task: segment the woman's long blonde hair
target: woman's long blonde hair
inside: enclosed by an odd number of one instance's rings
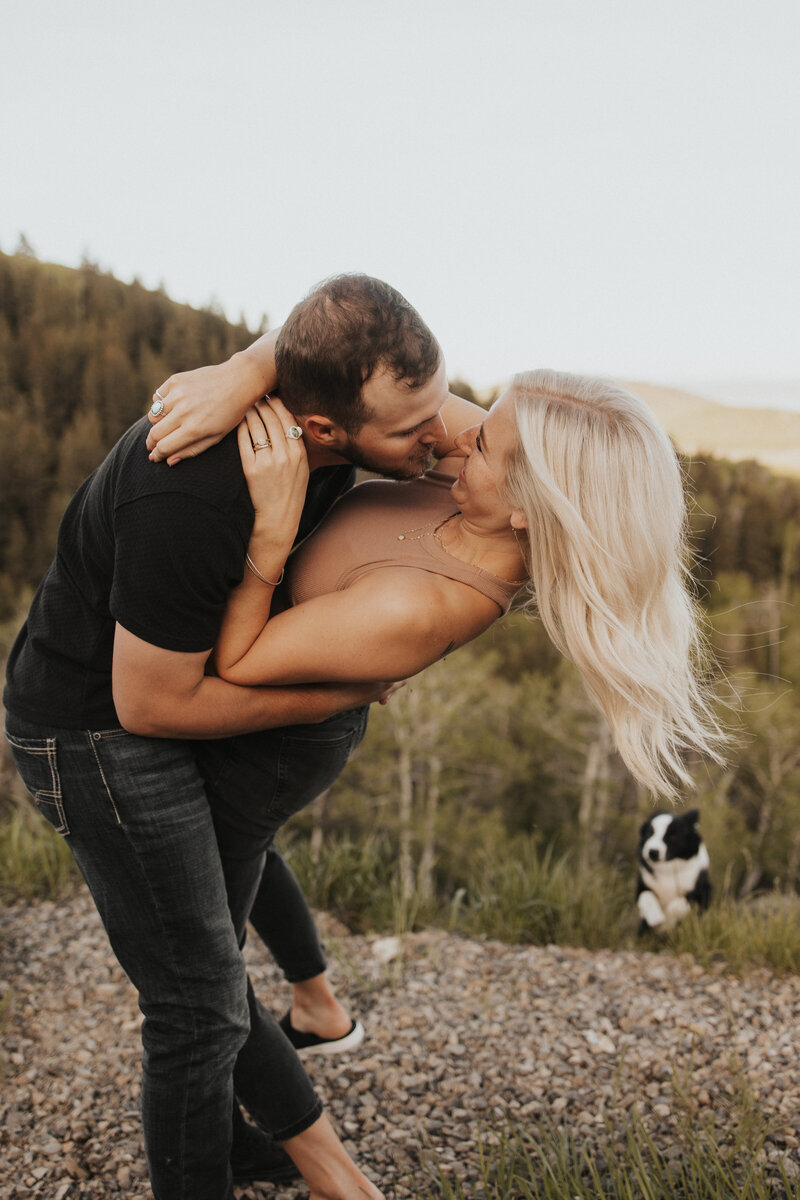
[[[695,750],[720,762],[726,738],[712,712],[703,679],[705,655],[696,607],[689,590],[686,509],[680,465],[669,439],[643,402],[621,388],[599,379],[541,370],[515,376],[512,385],[520,441],[508,469],[509,500],[525,515],[530,551],[531,602],[557,648],[578,666],[590,695],[607,717],[620,753],[633,776],[654,793],[675,799],[679,785],[693,785],[685,763],[685,752]]]

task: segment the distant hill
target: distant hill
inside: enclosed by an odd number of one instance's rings
[[[622,385],[645,401],[653,410],[679,448],[686,454],[695,455],[705,453],[735,461],[754,458],[780,474],[800,475],[800,413],[778,410],[731,407],[689,392],[639,381],[619,380]]]
[[[680,450],[689,456],[710,455],[736,462],[754,459],[780,475],[800,476],[800,413],[778,409],[734,407],[688,391],[641,381],[621,379],[615,381],[638,396],[650,406]],[[457,392],[488,406],[511,380],[507,380],[494,388],[476,392],[456,385]]]

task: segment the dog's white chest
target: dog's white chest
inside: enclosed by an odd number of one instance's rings
[[[680,897],[684,897],[693,890],[700,872],[709,867],[709,857],[704,844],[698,853],[689,859],[674,859],[658,862],[648,862],[640,867],[642,878],[647,887],[655,894],[663,907]]]

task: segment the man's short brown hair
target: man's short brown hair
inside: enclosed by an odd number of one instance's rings
[[[384,368],[411,389],[424,385],[435,373],[441,361],[440,346],[417,312],[398,291],[385,282],[363,274],[343,274],[324,281],[291,311],[277,339],[275,355],[281,397],[289,410],[301,416],[317,412],[332,419],[353,437],[371,414],[362,397],[362,388],[378,368]]]

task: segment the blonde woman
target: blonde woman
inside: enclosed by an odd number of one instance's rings
[[[669,440],[643,403],[622,389],[599,380],[545,371],[518,375],[481,424],[454,437],[456,450],[418,481],[369,481],[342,498],[317,532],[289,560],[276,604],[271,584],[282,572],[295,531],[273,519],[273,505],[286,514],[286,487],[294,487],[297,513],[306,483],[296,468],[304,449],[283,434],[291,419],[278,401],[252,409],[240,429],[240,450],[256,513],[248,556],[256,567],[231,597],[215,653],[216,670],[230,682],[252,685],[406,678],[478,635],[506,610],[515,592],[530,581],[527,600],[559,650],[575,663],[593,700],[606,716],[620,753],[634,777],[653,794],[671,798],[691,782],[684,760],[688,751],[718,757],[722,734],[710,710],[701,680],[701,637],[686,577],[685,508],[680,467]],[[260,453],[265,438],[276,450]]]

